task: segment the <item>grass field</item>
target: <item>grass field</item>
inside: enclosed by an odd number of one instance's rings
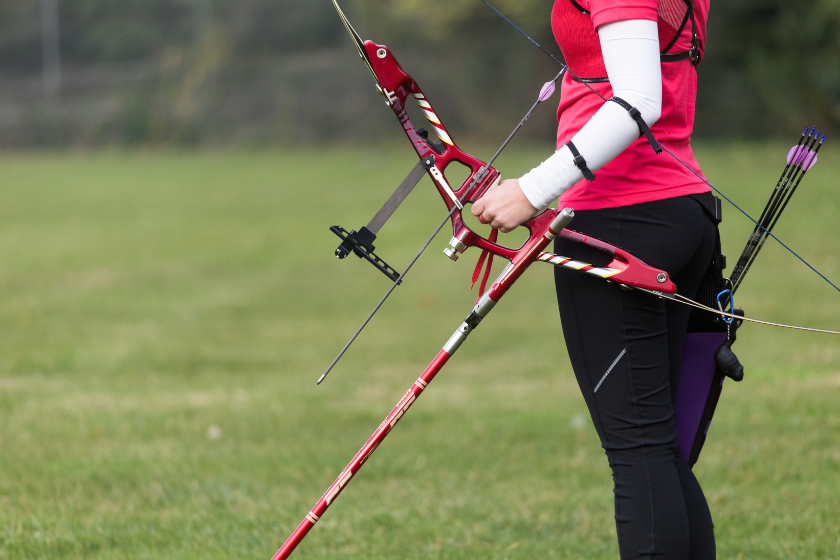
[[[117,153],[0,156],[0,559],[270,558],[467,314],[476,296],[468,290],[475,253],[454,264],[440,254],[450,235],[445,230],[322,387],[314,382],[388,285],[386,278],[358,258],[340,262],[331,256],[338,240],[326,229],[334,222],[353,229],[364,224],[414,162],[400,144],[391,151],[340,150],[243,153]],[[400,559],[617,558],[610,472],[570,370],[554,302],[550,267],[535,265],[444,370],[296,552],[295,558]],[[746,324],[735,347],[747,371],[743,384],[728,383],[696,472],[711,502],[721,559],[840,559],[840,338]],[[755,318],[840,329],[840,295],[777,245],[768,245],[739,293],[738,304]],[[829,142],[776,230],[781,237],[832,278],[839,279],[840,157]],[[783,165],[784,145],[700,146],[697,154],[711,180],[748,210],[759,212]],[[443,214],[440,199],[426,180],[382,232],[378,250],[396,268],[404,266]],[[733,264],[751,225],[727,205],[724,249]],[[508,177],[529,169],[540,153],[508,152],[498,164]]]

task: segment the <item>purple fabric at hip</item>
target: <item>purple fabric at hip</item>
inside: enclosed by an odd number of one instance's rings
[[[699,427],[703,413],[711,388],[716,368],[714,357],[715,352],[726,339],[726,333],[691,333],[687,334],[682,356],[682,362],[675,403],[677,440],[684,457],[688,462]],[[703,427],[704,432],[708,427]]]

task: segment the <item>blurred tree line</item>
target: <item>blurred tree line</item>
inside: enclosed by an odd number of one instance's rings
[[[156,144],[249,145],[365,141],[399,134],[373,86],[329,0],[0,0],[0,147],[93,146],[111,144]],[[696,135],[710,137],[790,135],[809,123],[837,130],[840,117],[840,1],[744,0],[712,1],[707,50],[701,67]],[[543,82],[558,72],[555,64],[479,0],[343,0],[342,8],[362,36],[390,46],[423,88],[455,136],[497,142],[520,118]],[[549,50],[559,55],[549,27],[551,0],[496,0],[495,5]],[[552,139],[554,127],[552,110],[546,109],[534,116],[522,133],[534,139]],[[47,16],[51,4],[58,9],[54,25]],[[50,58],[50,39],[57,45],[56,59]],[[50,86],[50,67],[57,82]]]

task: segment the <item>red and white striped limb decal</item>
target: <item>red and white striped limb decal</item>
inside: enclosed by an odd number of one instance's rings
[[[441,121],[428,101],[422,93],[412,93],[413,97],[416,99],[417,103],[425,115],[427,119],[434,128],[440,140],[450,145],[454,145],[453,141],[444,127]]]
[[[602,278],[609,278],[623,271],[615,268],[593,267],[592,265],[548,252],[542,252],[536,260],[549,263],[557,266],[561,266]]]

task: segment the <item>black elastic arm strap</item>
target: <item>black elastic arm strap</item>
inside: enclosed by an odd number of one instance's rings
[[[662,153],[663,149],[653,135],[649,127],[642,117],[640,111],[621,98],[615,96],[608,100],[616,103],[625,109],[636,122],[640,130],[640,134],[645,136],[656,154]]]
[[[596,178],[592,171],[588,167],[585,159],[576,148],[572,141],[569,141],[566,145],[574,157],[574,164],[582,171],[584,178],[588,181],[594,181]]]

